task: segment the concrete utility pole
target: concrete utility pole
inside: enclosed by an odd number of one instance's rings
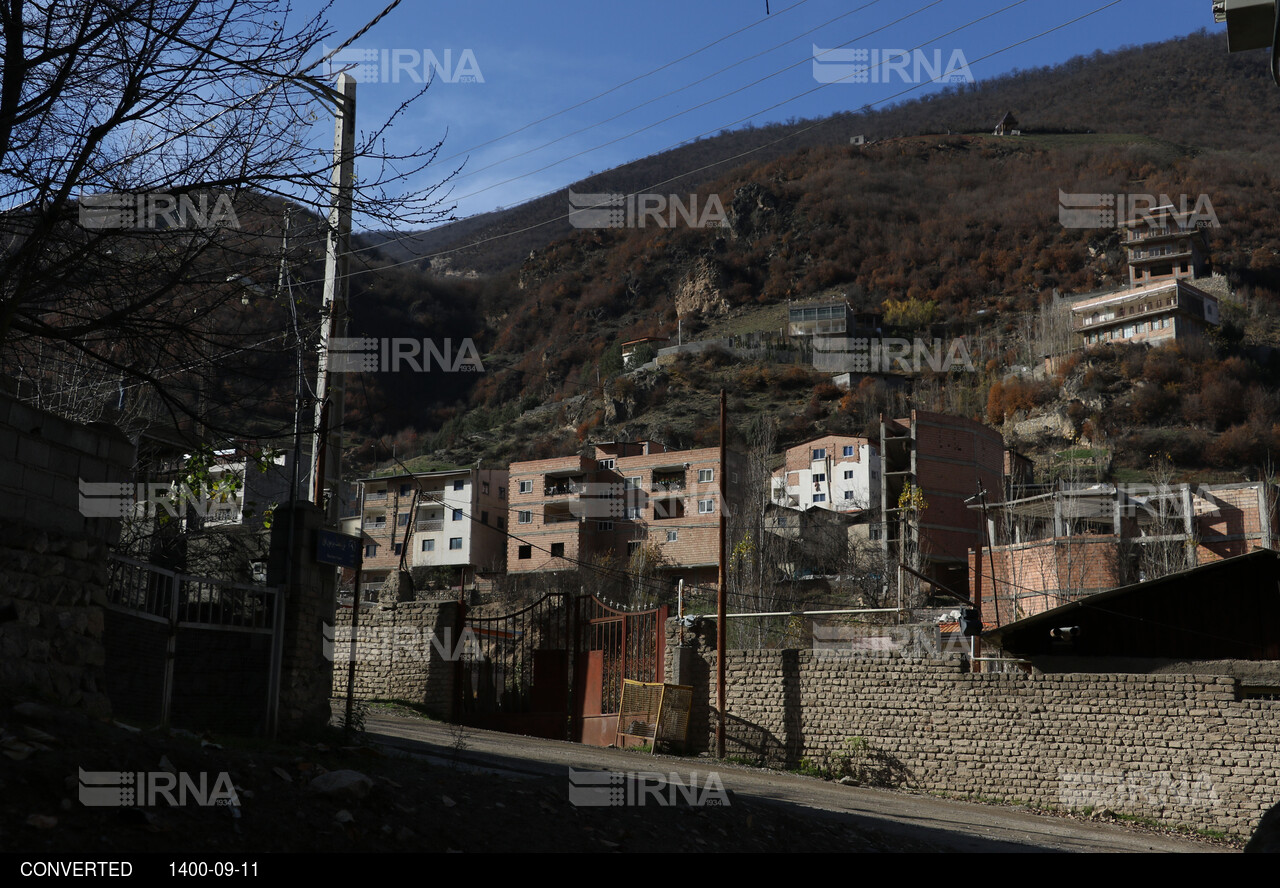
[[[336,89],[334,168],[331,183],[331,208],[329,216],[322,312],[325,318],[321,333],[317,380],[310,489],[316,492],[317,505],[324,506],[323,495],[329,493],[328,522],[337,523],[345,388],[342,373],[332,374],[329,368],[329,343],[332,338],[346,336],[347,323],[348,267],[352,218],[356,80],[345,72],[339,77]]]
[[[725,524],[727,481],[726,440],[727,425],[726,390],[720,389],[720,449],[719,460],[720,466],[719,529],[719,584],[717,598],[717,705],[718,713],[717,736],[717,757],[721,759],[725,757],[726,695],[725,678],[726,670],[725,666],[727,623],[726,611],[727,587],[726,528]]]

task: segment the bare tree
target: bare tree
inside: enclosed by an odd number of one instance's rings
[[[280,198],[315,211],[297,239],[307,259],[323,241],[332,163],[329,125],[333,91],[317,66],[323,44],[332,37],[322,16],[298,22],[276,3],[263,0],[80,0],[74,3],[0,3],[4,39],[0,67],[0,364],[48,403],[88,420],[102,403],[152,414],[140,391],[149,390],[173,420],[198,417],[207,425],[229,421],[211,408],[227,395],[213,378],[242,373],[262,380],[263,353],[291,348],[283,307],[263,309],[258,294],[247,295],[245,280],[260,288],[277,279]],[[370,228],[427,223],[443,215],[431,189],[392,194],[424,169],[438,147],[393,157],[382,148],[386,129],[407,104],[359,138],[356,153],[359,174],[353,210]]]

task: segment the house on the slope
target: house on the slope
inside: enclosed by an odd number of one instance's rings
[[[1220,320],[1219,302],[1215,296],[1197,288],[1185,280],[1170,280],[1090,298],[1071,305],[1072,327],[1082,345],[1089,346],[1112,342],[1129,342],[1155,344],[1201,338],[1209,327],[1219,326]]]
[[[997,124],[993,132],[993,135],[999,136],[1020,134],[1018,121],[1011,112],[1006,112]]]
[[[880,504],[880,459],[877,445],[864,437],[829,435],[786,449],[784,463],[772,476],[772,501],[779,505],[799,509],[814,507],[841,512],[858,512],[878,508]]]
[[[402,568],[433,568],[437,580],[451,587],[475,586],[478,576],[501,573],[505,568],[508,521],[506,469],[465,468],[461,469],[376,476],[360,479],[360,507],[357,521],[348,520],[347,532],[359,532],[363,545],[362,599],[374,598],[389,574]]]
[[[512,463],[508,472],[512,538],[507,555],[507,573],[514,575],[579,569],[580,564],[603,559],[623,565],[641,548],[649,545],[660,557],[657,570],[674,586],[678,577],[688,584],[714,586],[718,582],[720,522],[727,508],[734,508],[745,465],[739,454],[729,450],[726,465],[721,464],[719,447],[670,452],[659,441],[613,441],[595,445],[591,454]]]
[[[1002,488],[1006,449],[1000,433],[978,422],[960,417],[915,410],[908,417],[894,419],[881,415],[881,511],[884,528],[881,541],[883,558],[889,567],[902,563],[957,593],[969,594],[968,553],[982,544],[982,517],[968,508],[967,503],[982,488],[994,502]]]

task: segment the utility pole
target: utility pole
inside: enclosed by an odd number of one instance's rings
[[[719,519],[719,579],[717,599],[717,705],[718,713],[717,736],[717,757],[723,759],[725,754],[726,697],[725,678],[727,619],[727,581],[725,507],[727,482],[726,439],[727,426],[726,391],[722,388],[720,392],[720,442],[719,465],[720,476]]]
[[[315,492],[317,505],[324,507],[324,493],[329,494],[328,523],[335,523],[338,515],[344,399],[343,375],[331,373],[329,365],[329,344],[331,339],[346,336],[349,250],[352,219],[356,80],[346,73],[339,76],[336,91],[334,169],[331,181],[331,208],[329,216],[322,312],[325,320],[322,327],[318,366],[310,487]]]

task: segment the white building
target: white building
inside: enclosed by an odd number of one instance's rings
[[[774,473],[772,480],[772,501],[779,505],[803,510],[814,506],[838,512],[858,512],[878,505],[880,500],[881,468],[878,448],[866,438],[851,436],[826,436],[785,450],[784,465]]]

